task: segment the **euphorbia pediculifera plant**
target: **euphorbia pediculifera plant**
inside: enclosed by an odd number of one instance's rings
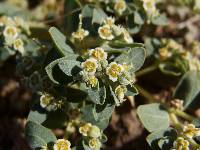
[[[129,33],[124,27],[120,26],[118,28],[118,34],[115,34],[114,28],[118,26],[115,25],[114,19],[110,17],[106,18],[97,30],[100,40],[98,46],[92,47],[82,50],[75,44],[78,43],[81,45],[85,38],[90,35],[82,26],[82,15],[79,15],[80,21],[77,31],[72,32],[71,45],[66,44],[66,38],[56,27],[50,27],[49,32],[55,47],[47,55],[45,63],[45,70],[41,70],[39,77],[48,76],[52,86],[41,86],[41,94],[40,101],[36,101],[31,112],[30,112],[26,129],[27,138],[32,148],[41,148],[45,149],[50,148],[58,149],[61,147],[68,149],[73,146],[78,149],[100,149],[103,144],[106,140],[106,137],[102,131],[108,124],[113,111],[116,106],[120,106],[128,97],[137,95],[138,92],[134,85],[135,81],[135,73],[143,65],[146,55],[144,45],[139,43],[134,43]],[[56,141],[55,136],[47,129],[39,124],[42,124],[47,127],[55,125],[51,120],[56,120],[55,127],[65,126],[66,130],[66,136],[68,136],[79,128],[78,132],[82,135],[77,141],[72,143],[68,140],[60,139]],[[36,132],[33,130],[45,130],[47,135]],[[60,120],[53,117],[60,116]]]
[[[185,74],[182,78],[175,91],[174,95],[170,104],[166,103],[163,99],[159,101],[153,98],[149,93],[139,86],[135,86],[135,76],[138,77],[149,71],[143,70],[137,72],[142,66],[146,57],[146,50],[143,44],[138,43],[134,43],[131,33],[137,33],[145,23],[157,25],[165,24],[166,18],[160,14],[156,8],[156,1],[152,0],[134,1],[117,0],[103,1],[84,0],[79,2],[81,13],[79,16],[79,21],[78,28],[72,31],[70,27],[70,33],[67,37],[55,27],[50,27],[49,32],[53,46],[47,55],[42,65],[38,63],[37,71],[33,73],[29,79],[32,87],[36,85],[34,89],[38,92],[39,98],[34,101],[27,120],[26,131],[26,137],[32,149],[53,149],[57,150],[64,149],[99,150],[104,144],[107,138],[103,133],[109,122],[111,115],[115,108],[123,104],[124,101],[129,100],[139,92],[152,102],[156,103],[139,106],[137,113],[143,125],[151,134],[147,137],[147,141],[153,149],[199,149],[199,120],[185,113],[185,109],[195,106],[199,93],[199,63],[197,59],[194,69],[190,66],[191,58],[196,57],[187,53],[180,45],[173,41],[169,40],[154,40],[158,47],[152,48],[156,49],[154,54],[157,67],[165,74],[179,76]],[[64,128],[64,137],[57,139],[53,133],[48,129]],[[66,0],[66,7],[74,6],[75,1],[70,1]],[[75,132],[78,136],[73,140],[70,138]],[[73,24],[69,21],[71,17],[67,18],[68,23]],[[126,20],[123,25],[118,24]],[[109,17],[106,13],[111,14]],[[146,45],[148,52],[149,47]],[[162,100],[162,104],[158,103]]]

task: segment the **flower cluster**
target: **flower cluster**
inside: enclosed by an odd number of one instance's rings
[[[45,109],[53,109],[55,110],[62,107],[64,103],[63,99],[55,99],[55,97],[49,94],[45,93],[46,94],[41,95],[40,100],[40,106]]]
[[[180,56],[180,58],[187,61],[189,66],[189,70],[200,70],[200,63],[199,58],[192,53],[193,52],[183,48],[183,46],[173,40],[167,40],[165,39],[161,42],[163,42],[164,46],[159,49],[159,56],[160,60],[164,61],[170,59],[174,57]]]
[[[189,142],[183,138],[182,137],[178,137],[174,143],[173,142],[173,146],[172,150],[189,150]]]
[[[158,16],[159,13],[157,9],[156,8],[156,0],[142,0],[143,2],[143,7],[146,12],[147,15],[149,19],[154,18],[152,17]]]
[[[82,26],[82,15],[79,15],[79,23],[78,30],[77,31],[72,33],[72,37],[77,40],[82,41],[85,37],[89,35],[89,32],[88,31],[83,29]]]
[[[191,124],[187,124],[189,125],[184,126],[183,131],[183,135],[189,138],[194,138],[192,137],[200,136],[200,128],[196,128],[195,125]]]
[[[79,128],[79,131],[83,136],[87,138],[87,140],[89,147],[95,150],[100,150],[101,144],[100,139],[102,135],[102,131],[96,126],[91,124],[92,123],[87,123],[83,125]]]
[[[134,81],[134,79],[130,72],[131,66],[124,63],[125,64],[121,64],[114,62],[108,63],[107,58],[107,54],[104,50],[103,48],[97,47],[97,48],[89,50],[89,58],[84,61],[81,65],[83,70],[80,73],[82,77],[84,82],[89,86],[93,88],[97,86],[99,82],[99,79],[104,80],[108,80],[108,81],[113,83],[114,90],[115,94],[120,101],[123,102],[124,100],[125,92],[126,94],[127,90],[126,86],[128,85],[132,85]]]
[[[126,4],[125,0],[116,0],[114,3],[114,9],[117,14],[122,15],[127,8],[127,4]]]
[[[71,150],[70,145],[71,147],[71,145],[70,141],[63,139],[58,139],[54,145],[54,147],[53,145],[54,150]]]
[[[115,25],[115,18],[109,17],[107,17],[104,21],[102,26],[99,27],[98,31],[100,38],[102,38],[104,40],[112,40],[116,37],[117,37],[121,36],[126,43],[133,43],[133,40],[131,36],[127,30],[128,29],[126,29],[120,25]]]
[[[24,48],[24,42],[22,38],[23,36],[23,34],[28,35],[30,34],[29,26],[27,22],[25,22],[22,18],[18,17],[10,18],[12,17],[3,16],[1,17],[0,18],[0,28],[1,26],[0,32],[3,32],[0,35],[3,35],[3,39],[4,39],[3,43],[5,47],[8,47],[20,52],[22,54],[24,54],[25,53]]]

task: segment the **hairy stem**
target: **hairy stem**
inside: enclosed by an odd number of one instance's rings
[[[158,65],[156,64],[153,65],[148,67],[140,71],[136,72],[136,77],[139,77],[149,73],[157,69],[158,67]]]
[[[158,100],[154,98],[152,94],[151,94],[140,86],[139,85],[135,85],[139,92],[139,94],[140,94],[150,102],[148,103],[158,102]]]

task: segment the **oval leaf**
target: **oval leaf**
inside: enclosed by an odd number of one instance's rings
[[[169,127],[169,116],[167,112],[163,107],[161,104],[157,103],[153,103],[153,104],[142,105],[138,107],[137,112],[138,115],[142,123],[146,129],[150,132],[152,132],[158,130],[165,129]]]

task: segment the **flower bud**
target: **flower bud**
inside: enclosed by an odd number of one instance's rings
[[[101,136],[101,132],[99,128],[97,126],[93,125],[90,129],[88,134],[90,137],[97,138]]]

